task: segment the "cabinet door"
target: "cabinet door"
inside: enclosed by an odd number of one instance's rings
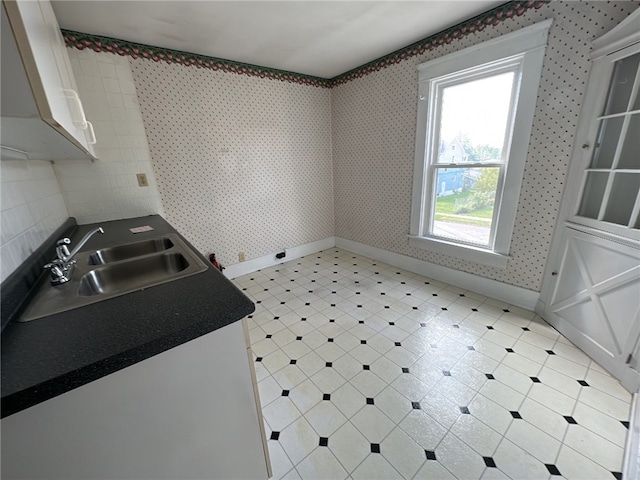
[[[640,333],[640,303],[637,298],[640,291],[640,253],[638,249],[566,227],[563,242],[565,246],[557,269],[553,273],[553,283],[548,286],[548,301],[543,315],[546,320],[621,381],[623,385],[631,391],[636,391],[640,385],[637,360],[634,361],[634,350],[638,349],[637,340]]]
[[[95,156],[93,145],[95,141],[91,126],[87,121],[80,101],[65,45],[53,10],[48,0],[26,1],[5,1],[5,6],[18,47],[41,118],[91,155]]]

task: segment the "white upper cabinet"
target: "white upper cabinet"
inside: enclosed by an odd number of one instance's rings
[[[3,0],[1,32],[2,36],[1,127],[2,158],[14,158],[24,152],[28,158],[53,160],[60,159],[95,158],[94,145],[96,141],[91,123],[87,120],[79,97],[69,58],[56,18],[49,0]]]

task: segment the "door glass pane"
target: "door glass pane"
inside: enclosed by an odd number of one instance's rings
[[[442,88],[441,120],[439,134],[439,142],[438,163],[457,163],[491,161],[500,162],[509,120],[510,105],[514,76],[514,72],[508,72],[484,78]]]
[[[616,173],[614,179],[605,214],[603,220],[622,225],[629,225],[630,218],[640,186],[640,173]]]
[[[592,159],[591,168],[611,168],[623,124],[624,117],[606,119],[601,121]]]
[[[438,236],[489,247],[494,205],[500,168],[451,168],[445,169],[439,167],[436,171],[436,193],[432,234]]]
[[[636,54],[617,61],[614,68],[605,111],[605,115],[623,112],[627,111],[640,59],[640,52]]]
[[[640,169],[640,114],[631,115],[629,126],[624,141],[621,156],[618,164],[618,168],[625,169]]]
[[[587,179],[580,208],[578,214],[585,217],[597,219],[599,213],[605,190],[607,181],[609,174],[600,172],[589,172],[587,175]]]

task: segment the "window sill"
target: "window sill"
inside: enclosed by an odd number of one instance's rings
[[[431,251],[442,254],[500,268],[505,270],[510,256],[477,247],[470,246],[466,246],[432,238],[408,235],[409,245],[413,247]]]

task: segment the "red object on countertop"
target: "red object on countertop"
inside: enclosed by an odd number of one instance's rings
[[[209,256],[210,261],[214,267],[221,271],[225,268],[220,264],[219,264],[217,260],[216,261],[215,253],[211,253]]]

